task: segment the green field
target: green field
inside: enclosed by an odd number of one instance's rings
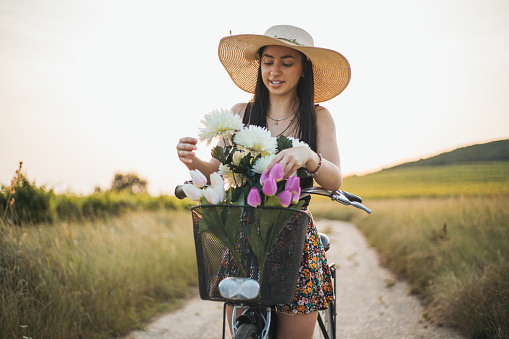
[[[0,220],[0,338],[113,338],[139,327],[151,316],[162,310],[175,307],[197,281],[196,263],[189,210],[176,209],[175,201],[165,198],[131,197],[127,200],[121,197],[105,194],[84,197],[56,196],[51,192],[36,189],[41,200],[51,202],[41,210],[48,222],[20,224],[18,219]],[[509,161],[446,164],[438,166],[403,166],[360,177],[346,177],[342,189],[363,196],[365,205],[373,210],[371,216],[350,207],[341,208],[320,197],[313,198],[310,208],[316,218],[342,219],[354,222],[380,254],[382,263],[409,281],[426,302],[427,318],[440,324],[455,326],[472,338],[509,338]],[[28,201],[34,201],[36,195],[27,193]],[[27,211],[21,210],[12,215],[26,215]],[[122,213],[116,217],[120,204]]]
[[[468,196],[491,195],[498,195],[509,194],[509,161],[498,161],[496,162],[474,162],[436,166],[403,167],[383,170],[379,172],[362,176],[353,176],[345,178],[342,189],[359,195],[366,199],[372,199],[428,197]]]

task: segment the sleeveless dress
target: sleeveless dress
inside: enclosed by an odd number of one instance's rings
[[[324,248],[321,242],[317,228],[310,212],[307,207],[309,203],[309,196],[306,202],[302,208],[310,217],[310,222],[308,226],[304,247],[304,251],[302,259],[294,298],[291,303],[278,305],[277,309],[281,312],[293,314],[305,314],[316,311],[328,309],[328,303],[334,299],[333,291],[332,276],[325,254]],[[309,178],[301,180],[301,188],[313,186],[313,179]],[[244,124],[248,123],[247,119],[244,119]]]

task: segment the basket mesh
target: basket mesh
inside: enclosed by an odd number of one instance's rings
[[[246,276],[260,282],[261,287],[260,297],[252,302],[258,304],[279,304],[288,303],[293,300],[297,280],[302,257],[306,231],[310,222],[310,218],[305,212],[291,209],[268,207],[256,207],[227,205],[223,206],[205,205],[193,207],[192,212],[194,235],[197,259],[200,297],[204,300],[227,301],[219,294],[218,287],[219,282],[227,277],[239,277],[244,276],[239,268],[238,261],[242,263]],[[233,259],[231,244],[229,249],[214,232],[204,230],[204,220],[208,222],[219,215],[225,219],[232,215],[231,220],[239,220],[235,224],[237,230],[233,247],[237,261]],[[254,232],[261,234],[270,233],[276,224],[285,225],[275,239],[275,244],[268,249],[268,241],[265,242],[267,257],[264,264],[263,272],[260,272],[260,264],[257,256],[250,243],[250,235]],[[261,224],[255,220],[262,220]]]

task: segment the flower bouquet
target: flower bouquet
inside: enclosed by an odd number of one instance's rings
[[[252,275],[245,268],[242,251],[239,252],[239,238],[246,238],[251,250],[256,257],[259,265],[258,279],[261,283],[265,262],[281,231],[290,220],[295,213],[280,213],[281,209],[256,208],[259,207],[280,207],[298,210],[304,202],[299,200],[301,191],[300,178],[308,177],[303,167],[284,181],[283,166],[278,163],[270,171],[266,171],[268,164],[282,150],[293,147],[310,147],[300,140],[283,136],[273,137],[267,129],[256,126],[244,126],[240,117],[227,110],[213,110],[201,120],[203,127],[199,129],[199,139],[209,145],[215,138],[221,141],[212,149],[211,156],[220,162],[219,171],[210,175],[210,185],[207,186],[208,179],[198,170],[191,170],[192,183],[184,184],[183,189],[189,198],[197,202],[202,208],[208,205],[214,210],[199,214],[199,233],[208,233],[219,243],[228,249],[242,276]],[[224,208],[235,206],[240,208]]]

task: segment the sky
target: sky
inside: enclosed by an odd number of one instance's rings
[[[202,116],[216,108],[229,108],[252,97],[233,84],[217,58],[217,46],[222,37],[232,34],[263,34],[271,25],[288,24],[303,28],[312,35],[316,46],[336,50],[349,60],[352,70],[351,82],[343,93],[322,105],[331,112],[335,120],[344,176],[366,174],[404,162],[428,157],[463,146],[509,138],[509,0],[398,0],[270,1],[248,2],[244,1],[82,0],[0,0],[0,183],[8,184],[21,160],[28,179],[61,193],[91,194],[96,186],[108,190],[115,173],[136,173],[147,181],[150,194],[173,194],[174,186],[189,179],[188,169],[177,159],[176,146],[180,136],[196,136]],[[210,148],[199,144],[198,157],[209,158]]]

